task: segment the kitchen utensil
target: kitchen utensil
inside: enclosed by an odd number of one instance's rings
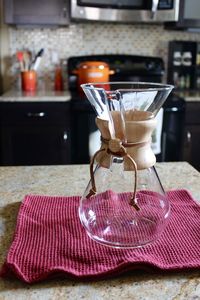
[[[169,85],[156,84],[152,83],[112,82],[107,83],[93,84],[83,84],[82,87],[87,97],[95,109],[97,114],[96,123],[101,133],[101,147],[94,155],[91,161],[90,168],[90,173],[91,179],[81,199],[79,211],[80,219],[88,234],[92,239],[105,245],[120,248],[124,248],[139,247],[150,243],[158,239],[165,228],[169,217],[170,209],[170,205],[154,166],[156,161],[155,156],[151,148],[151,135],[156,126],[156,122],[155,117],[171,91],[173,87]],[[97,165],[94,170],[95,161]]]
[[[20,65],[20,70],[23,71],[24,71],[25,66],[24,65],[24,59],[23,52],[22,51],[18,51],[16,55]]]
[[[37,71],[41,62],[42,57],[44,53],[44,49],[42,48],[43,49],[39,49],[41,50],[37,53],[33,62],[31,65],[31,68],[36,71]]]
[[[106,62],[98,61],[86,61],[79,64],[76,70],[73,71],[74,74],[77,75],[78,79],[77,84],[78,82],[78,88],[80,93],[82,94],[82,90],[80,87],[81,84],[88,83],[104,82],[108,82],[109,80],[109,75],[114,74],[114,70],[110,70],[109,66]]]
[[[28,52],[27,51],[23,51],[23,58],[25,69],[26,71],[30,70],[30,56]]]

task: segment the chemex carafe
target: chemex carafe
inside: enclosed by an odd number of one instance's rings
[[[101,84],[83,84],[82,87],[87,97],[97,113],[96,123],[101,133],[101,143],[100,148],[94,155],[90,164],[90,174],[91,178],[87,187],[80,201],[79,214],[80,219],[88,234],[95,241],[108,246],[119,248],[131,248],[143,246],[157,240],[167,225],[170,214],[170,205],[155,168],[156,159],[151,147],[151,136],[153,131],[156,130],[156,121],[155,117],[174,86],[152,83],[110,82]]]

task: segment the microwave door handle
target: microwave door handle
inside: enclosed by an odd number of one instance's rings
[[[151,16],[151,19],[154,19],[158,8],[159,0],[152,0]]]

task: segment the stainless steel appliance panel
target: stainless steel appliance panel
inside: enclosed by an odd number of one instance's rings
[[[158,23],[168,21],[177,21],[179,13],[179,0],[148,0],[150,1],[132,0],[121,1],[117,0],[113,1],[98,0],[94,1],[85,0],[71,0],[71,15],[72,19],[102,21],[120,22],[129,23],[147,22]]]

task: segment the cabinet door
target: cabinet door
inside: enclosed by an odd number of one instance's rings
[[[9,126],[3,126],[1,130],[1,155],[2,165],[41,165],[66,164],[70,163],[70,149],[69,136],[68,128],[64,127],[52,126],[45,126],[41,127],[37,126],[15,126],[11,125]]]
[[[70,140],[70,112],[68,103],[46,102],[29,103],[27,102],[20,103],[14,102],[2,103],[0,105],[0,161],[1,165],[41,165],[64,164],[70,163],[71,159],[70,151],[71,147]]]
[[[67,0],[8,0],[4,0],[4,5],[5,23],[11,24],[26,25],[67,25],[69,22],[69,1]]]
[[[200,129],[200,125],[198,124],[196,125],[189,125],[185,127],[184,131],[183,150],[183,160],[185,160],[192,164],[196,169],[200,171]]]

